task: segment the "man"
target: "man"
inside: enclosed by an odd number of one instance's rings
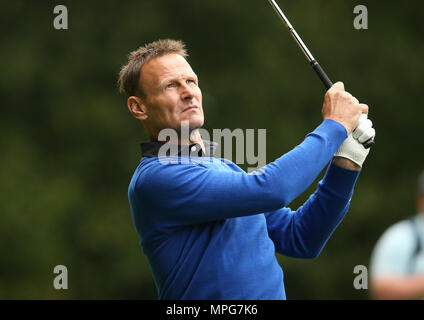
[[[398,222],[385,231],[378,241],[373,251],[371,259],[371,297],[377,299],[424,299],[424,170],[418,180],[418,188],[416,201],[416,205],[418,214],[408,219]]]
[[[368,107],[346,92],[342,83],[337,83],[326,93],[322,111],[324,120],[300,145],[268,165],[258,174],[248,174],[231,162],[210,161],[210,144],[202,140],[199,131],[204,121],[202,98],[197,76],[185,59],[187,55],[182,42],[168,39],[150,43],[131,53],[128,62],[121,70],[119,82],[121,91],[127,95],[127,104],[132,115],[142,123],[150,138],[150,142],[142,143],[142,159],[131,180],[128,193],[133,219],[152,270],[160,299],[286,299],[282,272],[275,256],[275,252],[298,258],[316,258],[328,239],[347,211],[354,186],[362,164],[369,151],[360,144],[375,135],[371,120],[364,120],[357,126],[361,114],[368,112]],[[179,159],[189,157],[191,161],[171,162],[167,164],[161,161],[160,151],[165,142],[157,141],[161,131],[170,128],[179,133],[181,122],[188,122],[190,134],[187,138],[180,134],[178,154],[168,154]],[[338,151],[317,191],[296,212],[285,207],[308,187]]]

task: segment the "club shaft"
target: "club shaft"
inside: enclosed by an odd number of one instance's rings
[[[308,61],[322,82],[326,88],[328,90],[333,84],[322,68],[319,64],[314,58],[311,53],[302,40],[296,31],[293,27],[288,19],[275,1],[276,0],[268,0],[271,5],[288,29],[294,39],[308,60]],[[367,141],[363,143],[364,147],[367,148],[374,144],[374,140],[372,138]]]
[[[271,5],[286,26],[293,38],[296,42],[304,54],[310,64],[326,88],[328,90],[333,84],[322,68],[317,61],[313,56],[305,44],[291,24],[290,22],[278,5],[274,0],[268,0]]]
[[[270,3],[278,15],[284,23],[288,29],[294,39],[308,60],[310,62],[314,60],[315,60],[311,53],[306,46],[300,37],[287,18],[283,12],[279,7],[277,3],[273,0],[269,0]]]

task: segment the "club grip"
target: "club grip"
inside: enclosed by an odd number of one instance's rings
[[[327,90],[333,85],[332,81],[331,81],[324,71],[316,60],[312,60],[310,63],[312,67],[315,71]]]
[[[374,138],[371,138],[366,141],[362,143],[363,147],[367,149],[371,147],[374,143]],[[363,121],[367,119],[368,118],[367,114],[361,114],[360,118],[360,122],[361,120]],[[359,122],[358,123],[359,125]]]
[[[329,78],[316,60],[312,60],[310,63],[312,67],[315,71],[318,76],[326,88],[328,90],[333,84],[331,80]],[[366,149],[370,148],[374,143],[374,139],[372,138],[370,138],[370,139],[363,143],[362,144]]]
[[[370,138],[370,139],[363,143],[362,144],[364,147],[365,148],[367,149],[371,147],[375,142],[374,143],[374,138]]]

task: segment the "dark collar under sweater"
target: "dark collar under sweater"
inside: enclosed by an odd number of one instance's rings
[[[218,145],[218,143],[211,141],[203,140],[206,152],[204,153],[200,145],[201,144],[196,143],[188,145],[173,145],[169,144],[165,148],[166,142],[148,141],[140,143],[141,148],[143,157],[158,157],[160,153],[161,148],[164,147],[162,156],[187,156],[208,157],[212,157]]]

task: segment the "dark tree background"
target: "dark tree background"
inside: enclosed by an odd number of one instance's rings
[[[267,1],[193,1],[15,1],[3,3],[0,13],[0,71],[1,114],[0,119],[0,299],[157,299],[157,294],[148,263],[142,252],[138,236],[132,223],[127,197],[128,183],[140,157],[139,142],[147,138],[140,125],[128,112],[124,97],[116,91],[117,75],[129,52],[148,42],[162,38],[182,39],[186,42],[190,56],[189,61],[200,78],[200,85],[203,91],[206,129],[267,128],[267,163],[290,150],[321,122],[321,111],[324,89]],[[316,260],[299,260],[278,256],[284,271],[288,299],[368,299],[368,291],[353,289],[354,267],[361,264],[368,267],[371,252],[378,237],[391,224],[413,214],[417,175],[423,168],[423,121],[422,84],[424,47],[422,16],[423,4],[419,1],[280,1],[280,4],[307,45],[333,80],[343,80],[348,91],[370,106],[370,115],[377,131],[376,142],[364,166],[348,213]],[[69,290],[55,290],[53,268],[60,264],[68,266]],[[368,6],[368,30],[355,30],[353,8],[359,4]],[[53,8],[60,3],[68,8],[68,30],[55,30]],[[289,206],[296,209],[315,188],[317,182]]]

